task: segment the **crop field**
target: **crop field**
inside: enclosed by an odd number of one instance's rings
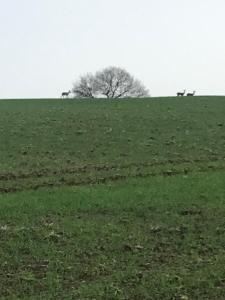
[[[225,299],[225,101],[225,97],[212,97],[128,99],[124,100],[61,100],[57,99],[23,100],[0,100],[0,299],[24,299],[137,300],[160,300]]]
[[[181,99],[167,98],[146,100],[112,101],[101,100],[89,101],[60,100],[6,101],[0,101],[0,188],[2,192],[13,191],[44,186],[72,185],[103,182],[109,179],[118,179],[126,177],[142,176],[165,173],[182,173],[196,170],[219,169],[224,167],[225,131],[225,101],[224,97],[214,98],[205,98],[197,97],[193,99]]]

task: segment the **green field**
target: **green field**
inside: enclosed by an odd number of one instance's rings
[[[0,299],[68,299],[101,300],[225,299],[225,156],[225,97],[192,97],[188,98],[155,98],[136,100],[0,100],[0,292]]]
[[[120,101],[100,100],[90,101],[66,100],[0,101],[0,191],[10,191],[31,188],[36,188],[40,186],[64,185],[103,182],[109,178],[114,179],[126,177],[156,174],[161,174],[165,172],[179,173],[197,170],[224,168],[225,128],[225,97],[194,97],[189,99],[172,98]]]

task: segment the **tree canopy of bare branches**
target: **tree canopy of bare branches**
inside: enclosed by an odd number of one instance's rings
[[[85,76],[80,77],[79,81],[74,84],[73,91],[76,97],[92,97],[90,98],[99,97],[115,98],[130,97],[145,97],[149,96],[148,91],[141,83],[140,81],[136,79],[132,76],[125,70],[121,68],[115,67],[109,67],[95,73],[95,75],[88,74]]]
[[[72,90],[74,94],[76,97],[87,98],[94,98],[95,88],[94,89],[95,83],[95,79],[93,75],[88,73],[87,75],[81,76],[79,80],[76,82],[75,82]]]

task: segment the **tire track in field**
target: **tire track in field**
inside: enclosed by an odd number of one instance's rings
[[[161,176],[169,177],[167,176],[186,175],[196,173],[202,173],[210,171],[218,171],[225,170],[225,162],[218,166],[210,166],[209,163],[216,162],[220,161],[217,159],[215,160],[196,160],[207,164],[199,165],[200,166],[195,165],[196,169],[193,169],[193,164],[188,163],[191,164],[187,167],[179,169],[176,169],[177,165],[173,164],[173,168],[167,169],[161,169],[152,171],[144,172],[143,166],[150,166],[153,164],[129,164],[121,166],[121,170],[132,166],[139,167],[136,171],[131,174],[109,174],[102,176],[98,176],[92,177],[88,176],[85,178],[80,177],[76,178],[65,178],[61,179],[56,176],[49,181],[48,177],[44,177],[48,181],[42,181],[37,183],[33,182],[27,184],[24,177],[20,178],[23,182],[16,186],[15,181],[9,182],[13,184],[6,187],[0,187],[0,193],[12,193],[25,190],[36,190],[40,188],[47,187],[74,186],[93,185],[123,180],[130,178],[141,178]],[[117,167],[109,168],[105,166],[92,166],[92,170],[96,170],[96,167],[100,170],[105,170],[110,171]],[[65,173],[62,175],[68,175],[73,173]],[[161,163],[160,165],[162,166],[166,165]],[[193,163],[193,159],[191,162]],[[18,177],[16,181],[18,181]],[[182,163],[179,164],[182,165]]]
[[[202,159],[201,158],[195,159],[177,159],[175,160],[171,159],[163,161],[156,161],[150,162],[136,163],[118,164],[120,165],[113,164],[111,165],[107,164],[95,165],[89,164],[82,166],[75,166],[58,169],[43,169],[37,170],[30,172],[24,172],[20,171],[16,172],[8,172],[0,173],[0,181],[8,181],[33,178],[38,178],[69,174],[82,173],[88,173],[88,171],[105,171],[120,170],[132,168],[144,168],[162,166],[169,165],[176,165],[189,164],[204,163],[208,164],[220,161],[225,161],[225,157],[219,158],[212,157],[214,158]]]

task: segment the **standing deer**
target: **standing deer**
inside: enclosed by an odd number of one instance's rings
[[[63,98],[64,97],[68,97],[71,92],[70,90],[67,92],[62,92],[61,97]]]
[[[194,96],[196,92],[197,91],[193,91],[193,93],[187,93],[187,96]]]
[[[185,89],[183,92],[177,92],[177,96],[184,96],[186,91]]]

